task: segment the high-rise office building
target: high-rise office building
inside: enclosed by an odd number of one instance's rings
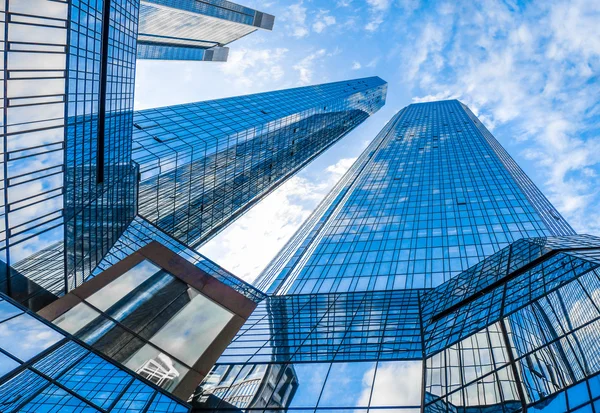
[[[136,172],[130,157],[138,7],[137,1],[12,1],[6,3],[2,25],[10,35],[4,38],[3,59],[6,68],[3,79],[5,85],[3,134],[4,190],[3,204],[0,289],[35,309],[81,282],[84,274],[96,265],[135,215]]]
[[[259,279],[259,284],[272,294],[260,304],[196,392],[193,401],[198,408],[278,411],[431,412],[593,412],[600,400],[600,238],[576,234],[468,108],[456,100],[412,105],[396,114]],[[260,403],[254,406],[250,397],[235,399],[239,387],[252,378],[251,371],[294,371],[294,375],[280,374],[271,387],[271,399],[261,391]],[[277,390],[291,387],[295,390],[281,407]]]
[[[133,158],[140,168],[139,215],[177,240],[193,247],[199,246],[357,126],[385,104],[387,83],[377,77],[346,81],[140,111],[134,117]]]
[[[186,34],[185,28],[195,22],[214,36],[214,44],[223,44],[259,28],[271,29],[274,17],[229,2],[208,0],[204,1],[115,0],[102,2],[94,0],[8,0],[0,12],[4,17],[0,24],[4,30],[2,59],[5,63],[2,130],[3,194],[0,209],[0,290],[31,308],[36,310],[81,284],[91,274],[131,223],[137,211],[138,169],[132,158],[133,109],[136,61],[140,50],[137,41],[147,35],[180,37],[205,35],[203,31]],[[176,39],[171,37],[172,44],[169,50],[176,48]]]
[[[141,0],[137,56],[140,59],[219,61],[227,61],[229,49],[226,45],[259,29],[272,30],[274,23],[274,16],[224,0]]]
[[[385,290],[436,287],[517,239],[555,235],[571,235],[575,232],[468,108],[457,101],[411,105],[399,112],[388,124],[292,240],[261,276],[256,285],[263,290],[280,294]]]

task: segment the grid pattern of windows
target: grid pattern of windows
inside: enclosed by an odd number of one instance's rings
[[[260,304],[221,357],[218,363],[304,362],[353,360],[420,359],[422,355],[421,326],[418,289],[405,291],[282,296],[271,296]]]
[[[353,129],[384,104],[387,84],[378,77],[299,88],[142,111],[135,113],[133,158],[140,166],[141,177],[139,203],[139,214],[179,241],[196,247],[210,238],[236,217]]]
[[[2,106],[0,117],[0,171],[1,181],[0,192],[0,290],[25,301],[32,297],[46,295],[40,287],[41,282],[35,267],[24,265],[30,255],[36,254],[63,239],[64,227],[62,194],[64,173],[65,98],[68,1],[36,1],[4,0],[0,8],[1,52],[3,93],[0,102]],[[11,270],[9,266],[21,265],[19,271]],[[39,281],[37,285],[28,279]]]
[[[600,237],[570,236],[519,241],[487,258],[472,269],[433,289],[271,296],[258,307],[196,392],[194,404],[203,408],[229,409],[233,407],[253,409],[294,410],[340,408],[413,408],[423,406],[426,412],[458,412],[465,408],[474,410],[489,409],[499,412],[514,412],[557,405],[566,412],[600,397],[600,382],[592,377],[600,372],[598,345],[600,337]],[[293,395],[281,398],[290,387]],[[276,365],[276,373],[265,374]]]
[[[229,50],[227,47],[213,47],[208,49],[180,46],[172,46],[149,44],[138,42],[138,59],[161,60],[181,60],[204,61],[215,61],[222,62],[227,61]]]
[[[94,1],[10,0],[7,10],[2,10],[4,28],[10,33],[1,55],[8,66],[3,81],[8,92],[2,100],[5,108],[2,151],[3,171],[2,224],[0,252],[3,268],[0,289],[37,309],[52,298],[81,283],[122,232],[135,213],[137,169],[131,162],[131,138],[138,4],[132,0]]]
[[[143,247],[153,241],[157,241],[182,257],[222,283],[230,287],[255,302],[259,302],[266,298],[266,295],[259,290],[238,278],[209,259],[174,239],[163,232],[144,219],[138,216],[132,222],[127,229],[99,264],[93,273],[93,276],[97,275]]]
[[[96,354],[82,343],[60,331],[34,314],[18,305],[0,292],[0,408],[3,413],[22,412],[56,412],[60,411],[97,412],[188,412],[190,407],[168,396],[156,387],[135,378],[133,373],[110,362]]]
[[[135,79],[136,45],[139,1],[129,0],[113,0],[106,2],[91,0],[71,1],[70,13],[67,98],[68,105],[65,166],[66,171],[65,188],[65,220],[67,291],[81,284],[124,230],[135,214],[137,169],[131,163],[131,126],[133,122],[133,98]]]
[[[298,234],[304,241],[288,243],[288,249],[301,249],[300,253],[284,250],[283,257],[294,257],[287,262],[279,260],[261,278],[271,280],[277,278],[278,285],[270,287],[282,294],[385,290],[408,288],[429,288],[436,287],[517,239],[554,235],[573,235],[573,231],[516,165],[475,117],[457,100],[410,105],[397,115],[372,143],[361,167],[349,172],[355,176],[337,188],[333,203],[305,225],[320,227],[316,231],[301,229]],[[549,225],[546,216],[550,214],[555,224]]]
[[[600,252],[597,242],[595,247],[588,249],[584,247],[583,252],[569,251],[554,250],[539,260],[534,260],[524,267],[508,273],[498,281],[451,306],[446,306],[451,295],[447,289],[435,289],[424,294],[423,301],[424,334],[425,346],[428,354],[442,349],[499,319],[504,315],[542,297],[550,291],[577,277],[587,273],[600,267]],[[436,308],[440,308],[440,312],[431,311]],[[443,304],[438,307],[435,302]]]
[[[495,323],[429,357],[426,362],[426,382],[425,411],[452,411],[458,407],[500,405],[505,412],[520,411],[528,406],[538,404],[534,409],[553,411],[566,411],[585,404],[600,395],[600,382],[592,377],[600,371],[600,359],[598,349],[600,337],[600,273],[594,270],[586,273],[557,288],[549,289],[544,296],[531,299],[527,304],[516,311],[506,307],[504,315]]]
[[[216,0],[141,0],[140,23],[138,41],[141,47],[137,50],[139,59],[190,60],[206,60],[203,51],[211,47],[226,45],[255,31],[259,28],[271,30],[274,22],[274,17],[264,13],[226,1]],[[224,60],[228,57],[225,53]]]
[[[245,409],[249,412],[269,411],[314,412],[348,411],[366,413],[368,408],[373,412],[380,411],[419,412],[421,400],[422,361],[374,361],[373,362],[307,363],[286,364],[216,365],[194,395],[193,405],[199,409]]]

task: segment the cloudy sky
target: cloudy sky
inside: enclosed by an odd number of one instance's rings
[[[242,4],[276,15],[274,30],[256,32],[232,44],[229,61],[224,63],[138,61],[136,107],[140,109],[368,76],[378,75],[389,83],[387,104],[384,108],[205,246],[200,251],[245,280],[253,280],[293,233],[391,116],[401,108],[413,102],[453,98],[459,99],[473,110],[578,232],[600,234],[600,23],[600,1],[594,0],[516,2],[512,1],[446,2],[398,0],[240,0]]]

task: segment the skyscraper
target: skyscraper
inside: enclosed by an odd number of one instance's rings
[[[5,17],[0,25],[11,35],[3,38],[3,59],[6,68],[3,78],[5,87],[2,138],[3,166],[2,229],[0,233],[0,290],[31,308],[36,310],[81,284],[89,277],[136,216],[138,192],[138,166],[132,159],[133,103],[138,37],[145,38],[139,27],[148,28],[150,34],[168,28],[181,30],[192,21],[213,22],[209,29],[219,42],[233,39],[261,28],[272,28],[273,17],[232,3],[220,1],[157,1],[117,0],[101,2],[93,0],[69,1],[34,0],[30,1],[9,0],[1,12]],[[140,24],[140,8],[146,13]]]
[[[349,411],[497,412],[542,411],[552,412],[591,411],[593,402],[600,399],[600,238],[576,234],[470,110],[457,100],[411,105],[396,114],[257,281],[272,294],[260,304],[196,392],[194,402],[197,407],[219,410],[254,407],[248,396],[238,401],[232,397],[253,371],[294,371],[294,375],[279,375],[271,389],[295,388],[284,407],[278,405],[279,394],[273,389],[271,399],[261,391],[259,408],[269,411]]]
[[[215,61],[227,61],[229,49],[226,45],[259,29],[272,30],[274,22],[274,16],[232,2],[221,0],[142,0],[140,4],[140,13],[137,58],[142,59]]]
[[[373,141],[369,147],[314,214],[261,276],[257,285],[266,291],[281,293],[300,293],[364,291],[436,287],[517,239],[555,235],[571,235],[575,232],[468,108],[457,101],[411,105],[399,112]]]
[[[139,215],[177,240],[196,248],[352,130],[385,104],[387,83],[376,77],[332,83],[141,111],[134,115],[133,158],[140,168]]]

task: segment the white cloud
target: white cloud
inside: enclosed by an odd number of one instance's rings
[[[306,219],[317,205],[353,163],[355,158],[341,159],[341,160],[325,169],[322,179],[315,182],[298,176],[292,178],[254,207],[207,244],[201,248],[200,252],[210,258],[216,259],[219,264],[237,276],[251,283]]]
[[[379,61],[379,59],[380,58],[376,57],[367,63],[366,67],[373,68],[375,68],[377,65]]]
[[[325,56],[327,51],[323,48],[312,53],[305,57],[301,60],[297,64],[293,66],[293,69],[299,72],[299,83],[302,85],[306,85],[310,83],[312,79],[315,61]]]
[[[384,17],[391,5],[391,0],[366,0],[369,7],[369,13],[370,15],[369,20],[365,27],[365,30],[372,32],[376,31],[383,22],[384,21]]]
[[[307,14],[307,8],[303,6],[303,1],[298,2],[300,3],[293,4],[288,7],[283,14],[281,18],[286,23],[290,33],[293,37],[300,38],[307,36],[309,34],[309,30],[306,22]]]
[[[330,14],[329,10],[319,10],[315,18],[315,22],[313,24],[313,30],[317,33],[321,33],[327,27],[336,24],[336,18]]]
[[[367,0],[367,4],[374,10],[379,11],[387,11],[389,8],[391,4],[391,0]]]
[[[412,102],[415,103],[421,103],[437,101],[444,100],[448,100],[457,99],[459,95],[453,95],[449,90],[445,90],[445,91],[440,92],[433,95],[429,95],[421,97],[413,97]]]
[[[285,73],[281,62],[289,50],[284,48],[268,49],[233,48],[230,54],[228,61],[221,66],[221,71],[226,75],[228,80],[233,82],[239,87],[250,87],[255,83],[271,83],[279,80],[283,77]]]
[[[361,66],[360,62],[356,61],[354,61],[352,65],[352,70],[357,70],[361,69],[362,66]]]
[[[364,390],[361,396],[361,404],[368,402],[370,396],[370,407],[377,407],[400,406],[417,406],[421,404],[422,361],[392,361],[378,363],[372,394],[370,387]],[[372,371],[363,376],[367,379],[372,376]]]
[[[593,80],[600,64],[600,3],[583,0],[541,2],[525,9],[511,8],[504,4],[489,1],[479,6],[463,3],[441,6],[428,18],[430,23],[408,29],[414,36],[415,41],[403,50],[402,54],[412,56],[402,66],[415,86],[427,91],[426,95],[413,101],[427,101],[437,98],[459,98],[476,112],[487,114],[480,119],[493,128],[513,131],[512,136],[496,136],[502,141],[504,137],[518,143],[523,156],[536,166],[538,177],[547,177],[541,188],[578,232],[600,232],[600,214],[595,207],[600,201],[600,180],[596,172],[600,170],[600,160],[596,155],[600,150],[600,142],[593,137],[597,123],[599,85]],[[458,16],[472,16],[468,20]]]

